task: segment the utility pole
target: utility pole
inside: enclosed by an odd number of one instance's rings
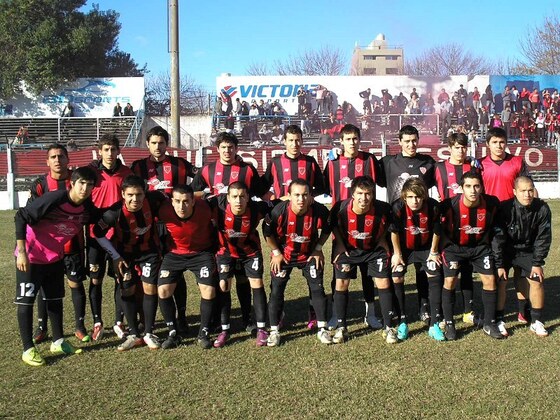
[[[170,147],[180,147],[181,142],[180,137],[181,133],[180,128],[180,88],[179,65],[179,19],[178,6],[179,0],[168,0],[168,6],[169,26],[168,30],[169,38],[168,48],[171,58],[171,116]]]

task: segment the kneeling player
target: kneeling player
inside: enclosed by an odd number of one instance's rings
[[[375,182],[368,176],[360,176],[353,180],[351,186],[351,198],[337,202],[331,211],[330,224],[335,236],[335,241],[333,254],[336,280],[334,299],[335,311],[337,315],[337,327],[332,341],[337,344],[344,342],[347,337],[347,327],[346,318],[348,303],[348,291],[350,279],[355,279],[357,274],[357,267],[361,264],[367,264],[368,274],[372,276],[378,289],[381,309],[385,325],[384,336],[388,343],[397,343],[396,331],[391,326],[392,297],[389,277],[390,271],[388,247],[386,237],[390,221],[391,209],[388,204],[375,199]]]
[[[444,286],[442,292],[442,307],[445,320],[445,336],[447,340],[456,340],[456,332],[453,315],[456,282],[461,264],[471,262],[475,271],[479,273],[482,283],[482,298],[484,309],[484,332],[493,338],[499,339],[503,338],[495,321],[495,315],[497,298],[494,260],[490,245],[496,222],[495,218],[499,203],[496,197],[481,193],[483,189],[481,175],[473,170],[464,174],[461,179],[462,194],[443,201],[441,205],[442,227]]]
[[[310,290],[319,329],[317,336],[321,343],[328,344],[332,343],[332,339],[327,329],[326,310],[327,300],[324,289],[323,280],[324,257],[322,247],[331,232],[328,226],[328,211],[325,205],[312,201],[309,184],[304,179],[296,179],[290,183],[288,190],[288,201],[283,201],[275,206],[263,225],[263,233],[272,251],[270,266],[271,272],[271,292],[269,304],[269,315],[271,330],[268,340],[267,345],[272,347],[280,344],[279,323],[284,304],[284,292],[291,273],[294,268],[301,268]]]
[[[391,261],[393,283],[398,307],[396,311],[400,317],[400,321],[397,331],[398,339],[403,340],[408,337],[408,327],[406,322],[404,280],[407,266],[412,263],[420,265],[422,270],[427,274],[429,286],[430,312],[430,321],[429,336],[438,341],[443,341],[445,337],[438,324],[440,318],[441,294],[443,279],[441,271],[441,258],[438,251],[440,227],[440,218],[438,202],[428,197],[426,185],[418,178],[409,178],[403,185],[400,199],[393,204],[393,222],[390,227],[392,244],[394,252]]]

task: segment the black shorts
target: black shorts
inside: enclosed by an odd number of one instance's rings
[[[349,255],[344,254],[340,255],[337,261],[334,265],[336,279],[355,279],[357,276],[357,267],[362,264],[367,264],[368,270],[368,275],[377,278],[389,278],[390,274],[390,257],[386,250],[378,248],[372,251],[353,250],[348,252]]]
[[[30,264],[28,271],[22,272],[16,268],[16,297],[13,303],[23,305],[33,305],[37,294],[41,287],[44,293],[44,300],[61,300],[65,297],[64,276],[64,262],[61,260],[50,264]]]
[[[121,287],[125,289],[130,287],[134,284],[136,284],[140,281],[148,284],[157,285],[158,281],[158,277],[161,260],[159,254],[153,253],[150,253],[137,257],[133,256],[123,256],[124,261],[129,265],[129,275],[124,278],[117,276],[117,280]]]
[[[521,276],[529,278],[532,270],[533,264],[533,254],[525,252],[505,252],[503,257],[504,261],[504,268],[509,271],[512,267],[521,269]]]
[[[406,274],[408,265],[413,264],[421,264],[421,271],[423,271],[430,276],[435,276],[441,272],[441,266],[437,266],[433,261],[428,262],[427,259],[429,256],[431,250],[403,250],[403,255],[402,257],[405,262],[405,266],[402,266],[402,271],[392,271],[392,277],[402,277]]]
[[[63,259],[64,263],[66,276],[70,281],[78,283],[82,282],[86,279],[85,258],[83,252],[78,252],[80,253],[65,254]]]
[[[262,279],[264,271],[262,253],[258,253],[251,257],[235,258],[228,254],[217,255],[216,258],[220,280],[226,280],[230,279],[235,275],[250,278]]]
[[[320,269],[316,266],[314,258],[310,262],[297,263],[292,263],[286,264],[282,262],[281,269],[277,274],[271,273],[271,281],[288,281],[290,277],[291,273],[294,268],[298,268],[302,270],[302,274],[309,283],[323,283],[323,269]]]
[[[473,265],[473,271],[485,275],[493,275],[495,268],[493,254],[489,245],[484,244],[473,247],[461,246],[453,244],[444,249],[442,253],[444,277],[457,277],[461,266],[469,262]]]
[[[213,254],[209,252],[202,252],[192,255],[179,255],[170,252],[165,255],[161,265],[158,281],[157,285],[172,284],[177,283],[178,279],[182,276],[185,271],[189,270],[195,275],[197,283],[215,287],[218,285],[218,276],[215,259]]]

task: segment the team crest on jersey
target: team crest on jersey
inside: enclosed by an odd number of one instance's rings
[[[231,172],[231,176],[230,174],[231,179],[237,179],[239,175],[239,172],[237,171]]]
[[[426,217],[421,217],[420,219],[420,223],[424,224],[427,223],[428,218]]]
[[[242,226],[246,228],[249,227],[250,223],[250,221],[248,220],[242,220]]]
[[[477,217],[477,218],[479,221],[483,221],[485,219],[485,215],[483,212],[482,214],[478,214]]]
[[[419,169],[422,174],[424,175],[427,171],[428,170],[424,167],[420,167]]]
[[[365,222],[365,226],[369,227],[372,226],[373,222],[373,220],[371,219],[366,219]]]
[[[358,164],[354,166],[356,167],[355,168],[356,172],[360,173],[362,171],[363,167],[363,165],[362,164]]]
[[[312,222],[308,222],[303,224],[305,225],[304,226],[305,230],[310,230],[311,228]]]
[[[169,166],[164,166],[163,168],[165,173],[168,174],[171,172],[171,167]]]
[[[305,168],[298,168],[298,173],[303,176],[304,174],[305,176]]]

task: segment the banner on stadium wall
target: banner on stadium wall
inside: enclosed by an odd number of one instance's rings
[[[461,83],[470,93],[476,85],[482,94],[489,83],[490,76],[411,77],[407,76],[221,76],[216,79],[216,90],[223,99],[230,97],[232,101],[234,111],[236,99],[250,103],[254,100],[258,102],[262,99],[265,103],[278,101],[289,115],[297,114],[298,109],[297,92],[300,86],[311,92],[313,109],[316,109],[315,91],[319,85],[326,87],[333,94],[333,109],[345,102],[351,103],[358,112],[362,112],[363,99],[358,94],[370,87],[373,100],[381,100],[382,90],[386,89],[395,99],[401,91],[408,100],[414,87],[421,96],[431,93],[437,104],[437,97],[443,88],[451,95],[458,90]],[[225,102],[222,110],[226,110]]]
[[[23,93],[5,101],[5,105],[11,105],[10,114],[5,116],[22,117],[61,117],[65,107],[69,102],[74,106],[74,117],[100,117],[107,118],[113,116],[113,109],[118,101],[124,110],[127,103],[131,104],[134,110],[138,109],[141,105],[145,90],[144,77],[122,77],[118,78],[80,78],[53,91],[45,91],[38,95],[34,95],[24,89]]]

